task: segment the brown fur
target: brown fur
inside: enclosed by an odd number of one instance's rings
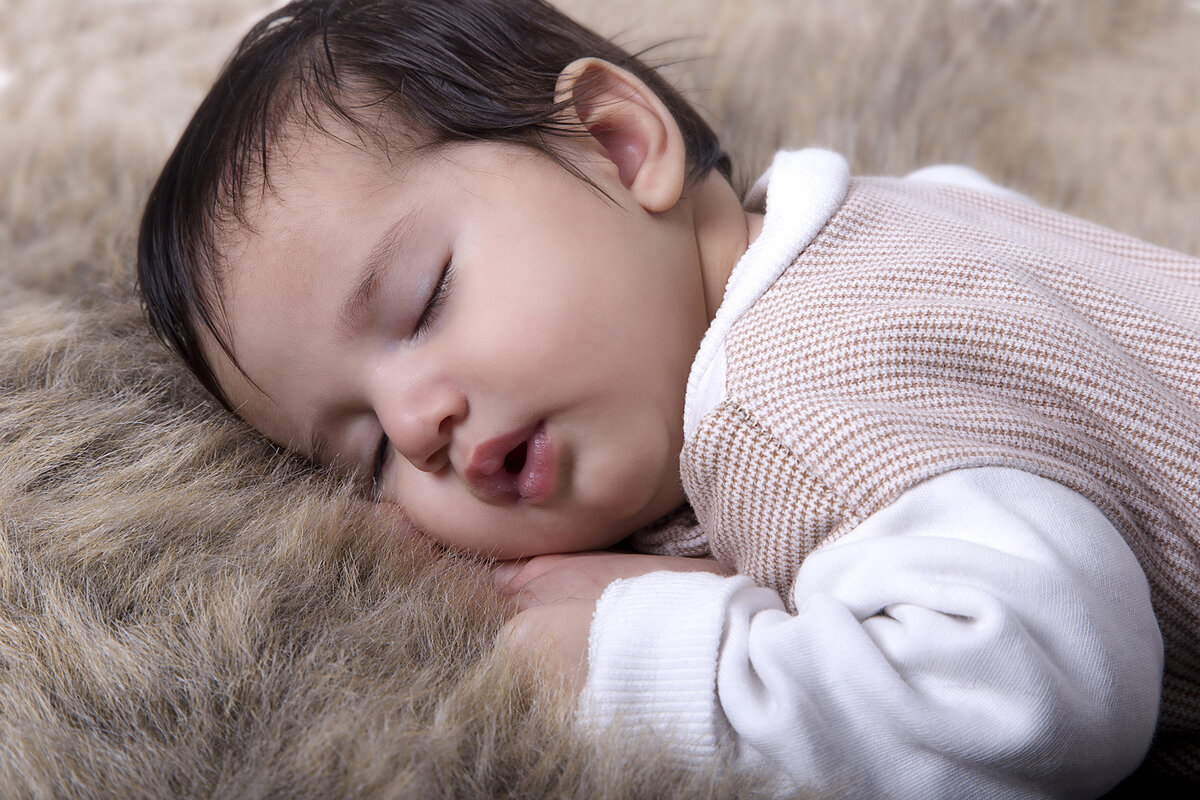
[[[491,643],[503,615],[471,564],[397,542],[387,525],[335,481],[271,447],[213,406],[145,331],[131,286],[132,235],[144,193],[178,131],[240,32],[266,4],[232,0],[145,4],[126,0],[0,0],[0,68],[16,74],[0,95],[0,532],[0,797],[744,797],[747,788],[715,765],[712,774],[685,774],[629,742],[585,743],[571,729],[569,703],[549,680],[492,652]],[[1200,252],[1200,108],[1199,12],[1173,2],[1000,0],[920,1],[562,0],[563,7],[634,48],[672,37],[676,41],[649,55],[677,62],[668,70],[708,112],[733,154],[742,187],[781,145],[826,144],[847,153],[859,171],[896,173],[939,160],[966,162],[1046,203],[1191,253]]]

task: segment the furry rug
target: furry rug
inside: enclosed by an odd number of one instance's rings
[[[640,742],[585,743],[571,728],[569,702],[536,669],[506,662],[490,646],[503,615],[469,563],[410,548],[337,481],[273,448],[215,407],[145,331],[132,286],[132,240],[144,194],[175,137],[237,37],[268,4],[244,0],[0,0],[0,460],[0,797],[747,797],[751,789],[715,764],[710,774],[682,773]],[[707,112],[735,157],[740,186],[754,177],[777,147],[819,144],[845,151],[859,171],[896,173],[938,161],[966,162],[1045,203],[1184,251],[1200,253],[1200,51],[1200,10],[1195,3],[1118,0],[827,0],[561,0],[564,8],[635,49],[669,40],[649,51]]]

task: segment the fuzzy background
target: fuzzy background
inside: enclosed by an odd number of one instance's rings
[[[714,767],[712,774],[684,774],[628,740],[586,745],[571,731],[569,705],[536,671],[508,663],[490,648],[502,615],[471,564],[410,550],[338,483],[279,452],[213,406],[144,329],[132,282],[132,239],[145,193],[175,138],[237,38],[269,4],[241,0],[0,0],[0,797],[747,797],[750,790]],[[1045,203],[1195,255],[1200,247],[1200,3],[1165,0],[561,0],[562,7],[634,50],[668,40],[650,53],[706,112],[734,155],[739,186],[745,187],[779,146],[825,145],[844,151],[859,172],[899,173],[934,162],[965,162]]]

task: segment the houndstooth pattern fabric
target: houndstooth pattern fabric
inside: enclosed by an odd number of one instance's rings
[[[1200,261],[1024,202],[918,181],[855,178],[843,206],[798,259],[729,333],[726,399],[705,417],[682,453],[682,477],[713,555],[787,597],[799,564],[817,545],[842,535],[921,481],[949,470],[981,466],[1015,467],[1065,484],[1093,501],[1122,533],[1147,575],[1166,650],[1163,704],[1151,758],[1170,772],[1200,778],[1200,556]]]
[[[709,555],[707,539],[690,505],[684,505],[637,531],[629,537],[628,543],[635,551],[647,553],[685,557],[701,557]]]

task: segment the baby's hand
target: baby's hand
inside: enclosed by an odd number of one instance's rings
[[[547,655],[575,691],[582,689],[587,675],[587,649],[590,626],[598,598],[612,581],[662,570],[679,571],[704,571],[732,575],[731,570],[711,559],[658,556],[606,551],[546,555],[500,563],[494,568],[493,579],[497,589],[514,601],[519,613],[508,622],[500,634],[499,644],[523,653],[539,647],[549,649]]]
[[[517,614],[503,628],[498,638],[498,646],[516,652],[525,658],[540,653],[544,655],[551,671],[557,671],[576,695],[583,688],[587,674],[587,653],[590,626],[596,605],[596,600],[568,600],[546,605],[534,606]]]

